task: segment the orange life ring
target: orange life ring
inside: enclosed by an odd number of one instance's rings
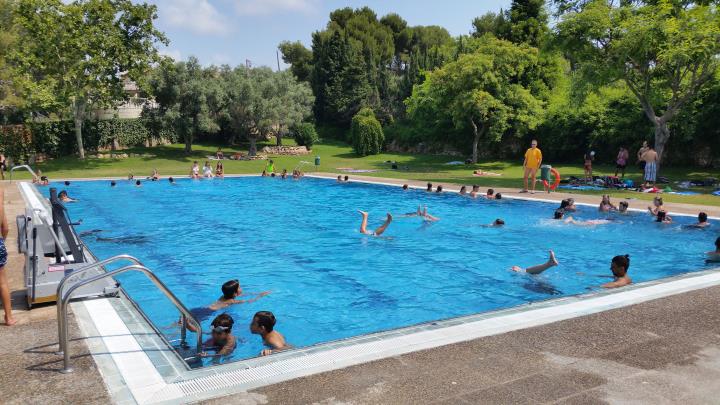
[[[560,173],[554,168],[550,168],[550,173],[554,176],[554,180],[552,185],[549,184],[547,180],[543,180],[543,184],[546,189],[553,190],[553,191],[557,188],[560,183],[560,178],[561,180]]]

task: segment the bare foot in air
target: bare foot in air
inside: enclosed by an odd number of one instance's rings
[[[557,260],[555,255],[553,251],[551,249],[549,252],[549,262],[550,262],[555,266],[559,265],[559,261]]]
[[[357,211],[364,217],[362,218],[366,218],[368,217],[368,213],[364,211],[360,210]]]

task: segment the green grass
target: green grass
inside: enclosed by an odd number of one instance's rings
[[[479,184],[483,187],[505,187],[520,188],[522,183],[522,170],[520,157],[517,161],[486,161],[473,165],[445,165],[450,161],[463,159],[445,156],[389,153],[359,158],[355,155],[348,145],[340,143],[326,142],[313,148],[311,155],[299,156],[270,156],[275,162],[276,171],[285,168],[290,171],[302,161],[313,162],[316,155],[321,157],[320,172],[338,172],[337,168],[372,169],[379,171],[364,175],[392,178],[428,181],[435,183]],[[149,153],[157,156],[153,158],[138,157],[123,159],[87,159],[83,161],[73,157],[55,159],[38,165],[44,174],[53,179],[80,177],[124,177],[131,173],[138,177],[144,177],[150,174],[153,168],[157,168],[161,175],[183,175],[189,172],[193,160],[197,160],[202,164],[208,155],[214,155],[218,145],[194,145],[192,155],[185,155],[182,144],[174,144],[160,147],[127,149],[125,153]],[[678,167],[662,168],[662,175],[668,177],[670,181],[720,177],[720,172]],[[226,173],[233,174],[260,173],[265,165],[265,161],[231,161],[224,161]],[[720,206],[720,198],[709,194],[694,196],[685,196],[665,194],[664,199],[669,202],[676,202]],[[554,165],[564,178],[571,176],[583,177],[582,162],[575,165],[562,164]],[[611,196],[651,200],[652,195],[626,191],[611,191]],[[614,174],[614,165],[595,165],[595,175]],[[501,177],[472,177],[472,171],[478,169],[499,173]],[[642,178],[638,168],[630,168],[626,176],[636,181]],[[224,154],[229,155],[236,151],[246,152],[246,149],[223,147]],[[27,172],[16,172],[15,178],[31,178]],[[397,161],[400,170],[392,170],[388,161]],[[608,191],[583,191],[576,194],[602,194]],[[315,171],[313,164],[303,166],[306,172]],[[292,145],[292,139],[285,139],[283,144]],[[349,174],[354,178],[364,174]],[[707,193],[713,190],[695,190]]]

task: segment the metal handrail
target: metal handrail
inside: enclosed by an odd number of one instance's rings
[[[68,348],[67,314],[67,304],[74,291],[83,286],[108,277],[112,277],[128,271],[140,271],[150,278],[153,282],[180,311],[183,317],[183,330],[189,320],[196,329],[197,341],[196,351],[200,354],[202,347],[202,329],[200,324],[185,306],[180,301],[151,270],[144,266],[138,265],[131,265],[122,268],[103,273],[85,280],[80,281],[72,286],[63,297],[59,297],[60,314],[63,319],[62,324],[60,344],[63,349],[63,366],[62,373],[69,373],[74,370],[70,366],[70,357]]]
[[[64,258],[68,264],[72,262],[71,261],[60,241],[59,238],[52,228],[52,227],[47,220],[42,214],[43,210],[36,208],[33,211],[37,213],[42,223],[44,224],[51,235],[56,245]]]
[[[58,285],[56,295],[58,304],[60,302],[63,296],[63,291],[64,287],[69,281],[86,272],[119,260],[126,260],[140,266],[145,266],[136,258],[126,254],[117,255],[104,260],[93,263],[75,270],[70,274],[63,278]],[[65,320],[61,314],[61,306],[56,304],[57,312],[59,346],[58,355],[62,355],[65,348],[62,344],[63,340],[61,332],[64,327],[63,323]]]
[[[11,183],[12,181],[12,175],[14,170],[21,168],[26,168],[33,176],[33,178],[37,177],[37,175],[32,169],[29,165],[16,165],[10,169],[10,177],[9,179]]]

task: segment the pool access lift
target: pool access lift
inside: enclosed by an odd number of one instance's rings
[[[57,301],[57,313],[59,344],[58,354],[63,356],[64,366],[61,372],[66,373],[72,372],[68,343],[67,308],[71,299],[110,296],[119,296],[120,286],[112,277],[126,272],[134,271],[144,273],[179,311],[181,316],[181,331],[180,346],[187,347],[186,338],[188,325],[195,327],[196,332],[196,354],[201,352],[203,335],[201,325],[184,305],[154,273],[135,257],[128,255],[119,255],[99,261],[85,249],[73,226],[78,224],[71,221],[68,211],[59,199],[55,188],[50,188],[50,200],[45,199],[32,184],[25,182],[19,184],[21,193],[26,203],[25,215],[21,215],[16,218],[18,233],[18,250],[25,255],[25,276],[29,309],[35,304]],[[109,271],[105,266],[122,261],[131,262],[131,265]]]

